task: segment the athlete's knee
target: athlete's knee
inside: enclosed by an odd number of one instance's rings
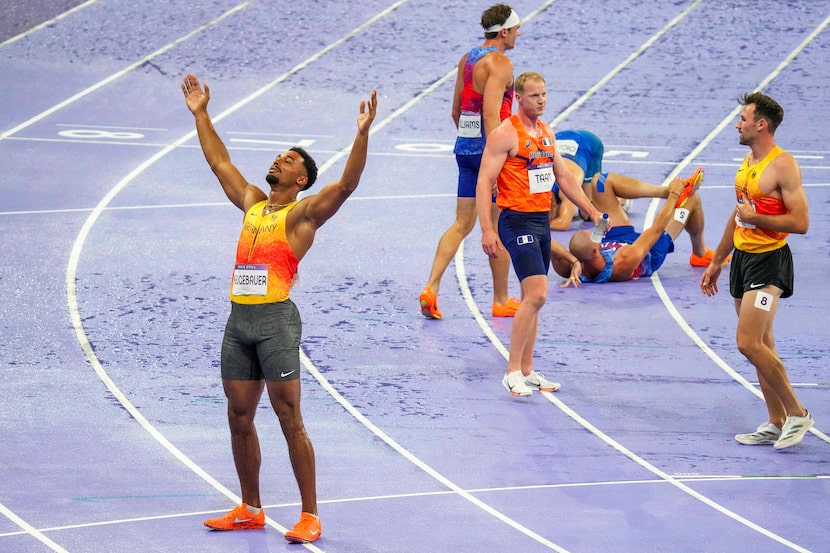
[[[241,406],[233,407],[230,403],[227,411],[229,427],[232,434],[245,434],[253,431],[254,427],[254,422],[255,408],[242,408]]]
[[[306,437],[306,433],[301,413],[299,409],[277,409],[275,408],[283,434],[289,441],[296,438],[302,438]]]
[[[462,216],[459,214],[457,216],[453,226],[458,233],[466,237],[473,229],[477,218],[473,215],[472,217],[466,216]]]
[[[751,361],[757,358],[759,354],[767,348],[763,341],[761,336],[744,332],[739,330],[736,335],[736,342],[739,352]]]
[[[525,295],[525,296],[522,300],[523,303],[527,303],[536,310],[540,310],[545,304],[547,300],[547,294],[535,293],[530,293]]]
[[[545,284],[535,281],[528,283],[526,282],[523,288],[522,303],[526,303],[530,306],[537,310],[541,309],[547,301],[548,293],[545,279]]]
[[[476,222],[477,217],[474,204],[473,207],[466,203],[457,205],[456,216],[453,226],[455,230],[465,236],[471,232]]]

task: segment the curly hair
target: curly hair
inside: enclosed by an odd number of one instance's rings
[[[304,191],[311,187],[317,179],[318,171],[317,165],[313,158],[307,153],[307,151],[300,147],[293,147],[288,150],[295,152],[302,157],[307,175],[307,184],[301,189]]]

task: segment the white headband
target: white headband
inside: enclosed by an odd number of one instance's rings
[[[503,29],[509,29],[518,25],[521,23],[520,17],[518,15],[515,11],[511,9],[510,15],[507,19],[503,24],[497,24],[485,29],[485,33],[494,33],[499,31]]]

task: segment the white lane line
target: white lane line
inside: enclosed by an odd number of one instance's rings
[[[405,458],[435,479],[484,511],[539,543],[553,550],[563,553],[568,551],[493,508],[461,488],[412,454],[375,425],[346,400],[328,381],[317,369],[305,353],[301,350],[301,361],[330,395],[368,429]],[[377,132],[456,75],[458,69],[453,69],[446,74],[410,101],[399,108],[383,121],[373,127],[372,131]],[[524,23],[552,4],[556,0],[549,0],[529,16],[523,19]],[[339,156],[335,156],[322,166],[321,170],[329,168],[333,163],[347,154],[349,150],[345,149]]]
[[[540,490],[606,487],[615,486],[670,485],[664,479],[650,479],[648,480],[629,480],[548,484],[478,488],[464,490],[469,493],[482,494],[504,492]],[[51,533],[66,530],[160,520],[209,516],[223,513],[226,511],[208,510],[185,512],[118,519],[42,528],[37,530],[42,533]],[[757,476],[725,475],[674,475],[678,481],[710,482],[732,482],[760,480],[815,480],[830,479],[830,476],[821,475]],[[441,490],[439,491],[414,492],[368,496],[338,498],[325,500],[319,500],[319,504],[335,505],[404,499],[458,495],[454,490]],[[262,505],[266,509],[279,509],[302,506],[300,502],[286,502]],[[23,531],[0,532],[0,538],[27,534]]]
[[[26,31],[8,39],[0,43],[0,48],[19,40],[37,31],[50,26],[61,19],[81,10],[86,7],[93,4],[99,0],[90,0],[50,19]]]
[[[651,280],[659,297],[674,320],[693,342],[719,367],[741,385],[763,401],[763,393],[736,371],[711,348],[707,345],[691,327],[676,308],[666,292],[658,273],[651,275]],[[678,175],[715,139],[732,123],[736,120],[742,109],[742,105],[737,105],[676,167],[664,181],[665,186]],[[829,15],[768,75],[764,78],[754,91],[761,91],[769,85],[830,23]],[[660,201],[656,199],[651,201],[645,217],[644,227],[650,226],[657,212]],[[809,431],[825,442],[830,443],[830,436],[814,426]]]
[[[559,552],[565,553],[567,550],[550,541],[485,503],[447,478],[411,453],[368,419],[337,391],[330,383],[317,369],[303,351],[301,351],[301,361],[322,387],[356,419],[391,448],[433,478],[463,498],[499,520],[539,543]]]
[[[222,15],[156,51],[104,79],[16,126],[0,134],[1,141],[40,121],[69,105],[102,88],[156,57],[167,52],[182,43],[243,9],[256,0],[249,0],[229,10]]]
[[[555,117],[549,125],[554,128],[569,115],[583,104],[599,90],[605,86],[609,81],[641,55],[657,41],[666,34],[700,4],[703,0],[695,0],[660,30],[656,33],[615,68],[601,79],[576,101],[566,109]]]
[[[2,514],[18,526],[24,530],[24,533],[33,537],[57,553],[68,553],[68,551],[47,537],[39,530],[33,527],[20,517],[1,503],[0,504],[0,514]]]

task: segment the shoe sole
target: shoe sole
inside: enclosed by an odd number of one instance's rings
[[[212,526],[205,524],[206,527],[213,531],[227,531],[250,530],[260,530],[264,529],[264,524],[260,525],[247,525],[243,526],[241,525],[231,528],[221,528]]]
[[[736,436],[735,441],[742,445],[750,446],[761,445],[773,445],[777,442],[770,440],[758,441],[743,441]]]
[[[704,178],[704,171],[699,167],[692,176],[691,181],[686,183],[675,205],[676,208],[682,208],[694,192],[700,185]],[[693,191],[687,193],[689,190]]]
[[[317,540],[321,536],[318,534],[317,536],[311,539],[307,539],[303,538],[286,536],[286,540],[291,543],[298,544],[305,544],[310,543]]]
[[[528,397],[532,395],[532,390],[528,390],[530,391],[524,393],[520,392],[516,392],[511,389],[505,382],[502,382],[503,386],[507,389],[510,394],[515,397]]]
[[[441,316],[434,313],[428,301],[421,298],[420,302],[421,308],[421,312],[424,317],[431,319],[437,319],[435,320],[441,319]]]

